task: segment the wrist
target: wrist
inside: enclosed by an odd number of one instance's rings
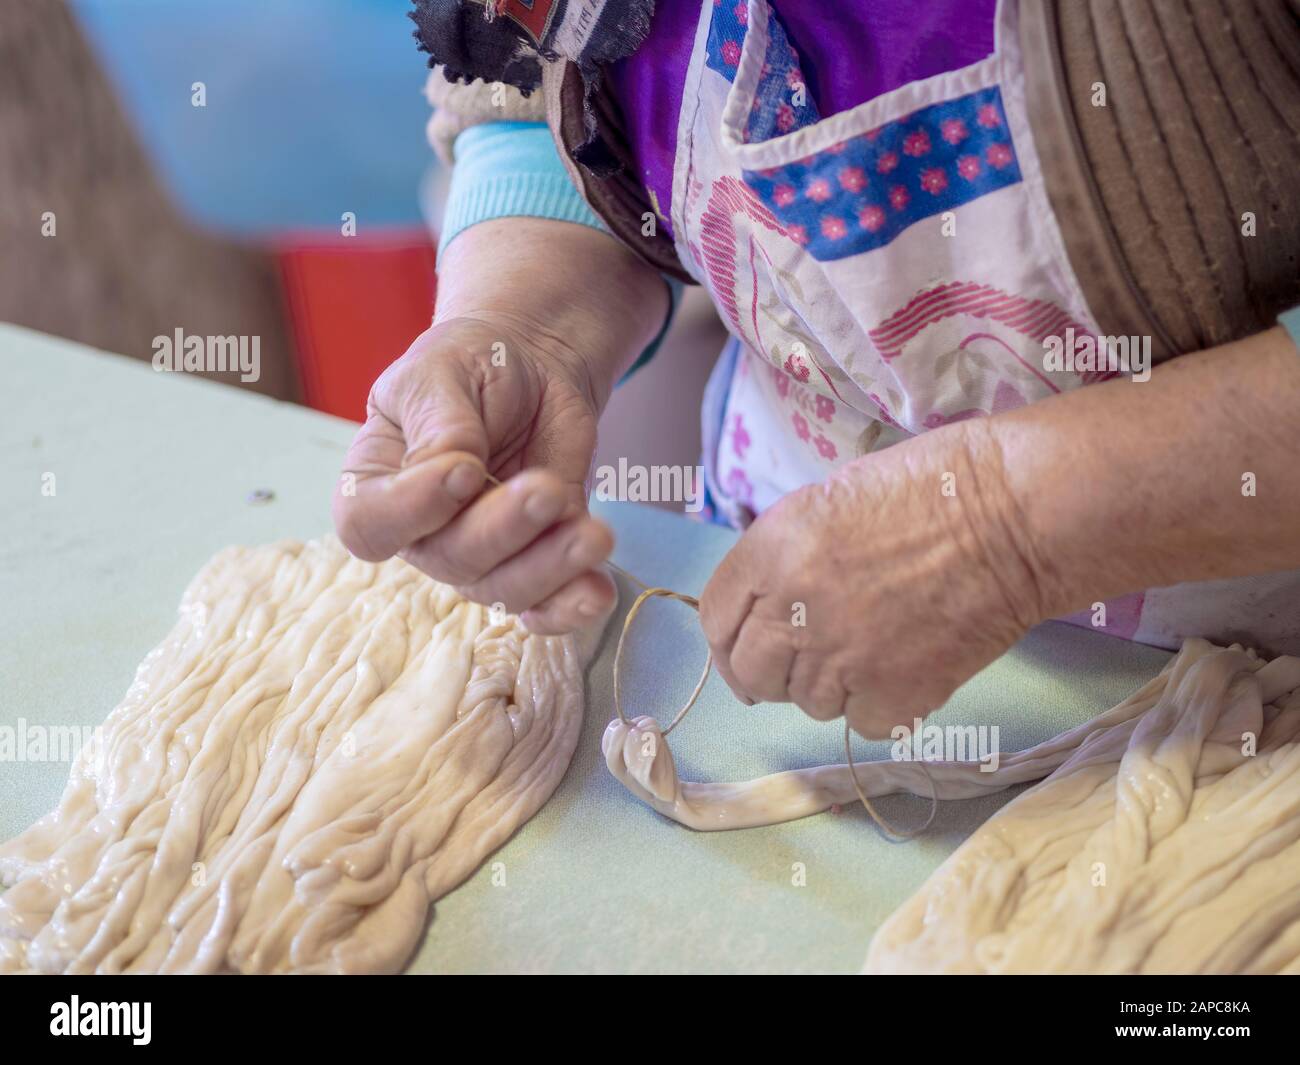
[[[1132,499],[1131,471],[1111,461],[1097,442],[1095,427],[1082,431],[1070,420],[1053,420],[1043,412],[1023,411],[982,420],[979,429],[987,436],[989,453],[996,456],[997,477],[1007,529],[1032,571],[1042,620],[1069,614],[1095,602],[1178,579],[1167,574],[1168,561],[1152,543],[1135,542],[1132,522],[1124,520],[1123,501]]]
[[[951,427],[954,435],[950,453],[957,483],[964,487],[959,492],[961,520],[968,526],[975,564],[986,566],[995,577],[1012,616],[1024,629],[1070,611],[1076,594],[1069,571],[1059,565],[1057,529],[1048,534],[1040,522],[1042,515],[1030,503],[1037,489],[1035,481],[1012,469],[995,417],[967,421]]]
[[[458,316],[507,323],[526,349],[539,351],[587,381],[597,406],[602,408],[615,382],[659,332],[669,309],[668,289],[662,278],[606,233],[569,223],[537,218],[507,218],[481,223],[459,235],[439,265],[439,285],[435,323]]]

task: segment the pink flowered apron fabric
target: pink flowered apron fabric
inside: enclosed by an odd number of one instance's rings
[[[998,413],[1115,375],[1044,370],[1043,339],[1073,328],[1076,335],[1096,332],[1046,196],[1026,114],[1014,0],[999,5],[995,52],[976,64],[911,83],[841,113],[821,117],[805,84],[799,56],[767,1],[704,3],[684,92],[674,173],[672,220],[679,257],[712,296],[732,336],[705,393],[705,475],[717,515],[739,528],[790,490],[821,480],[838,465],[918,433],[962,419]],[[1277,651],[1300,652],[1300,574],[1141,592],[1107,604],[1105,632],[1173,648],[1187,635],[1249,640]],[[1091,612],[1067,620],[1092,625]]]

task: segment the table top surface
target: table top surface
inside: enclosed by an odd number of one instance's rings
[[[0,325],[0,375],[10,401],[0,428],[0,605],[0,725],[97,726],[125,692],[140,660],[170,629],[181,593],[195,571],[222,546],[317,536],[330,529],[329,497],[354,426],[345,421],[17,328]],[[621,610],[588,673],[586,717],[574,761],[549,803],[462,886],[438,903],[411,972],[853,972],[860,966],[874,930],[966,837],[1017,791],[943,804],[930,831],[911,843],[888,842],[858,808],[762,829],[698,834],[665,820],[632,798],[605,770],[599,740],[612,711],[611,664]],[[931,721],[999,725],[1002,751],[1021,749],[1085,720],[1123,699],[1160,669],[1169,654],[1059,623],[1042,625],[967,685]],[[682,779],[722,781],[842,760],[842,726],[815,723],[787,705],[742,706],[715,675],[672,741]],[[736,534],[641,505],[596,504],[617,535],[616,561],[649,581],[697,594]],[[665,600],[649,604],[629,643],[624,705],[665,719],[693,688],[706,649],[693,612]],[[56,804],[68,772],[67,763],[0,762],[0,839],[8,839]],[[924,818],[926,801],[892,796],[878,804],[897,824]],[[859,743],[859,758],[886,757],[888,745]],[[274,493],[270,503],[249,502],[258,489]]]

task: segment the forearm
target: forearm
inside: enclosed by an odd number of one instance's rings
[[[590,374],[598,405],[603,406],[615,381],[660,331],[669,307],[668,289],[663,279],[610,236],[588,227],[548,219],[513,217],[485,221],[465,230],[448,246],[440,263],[435,323],[455,318],[491,317],[510,322],[532,342],[584,364]]]
[[[1276,328],[1248,339],[1166,362],[1143,384],[1124,379],[1086,388],[986,420],[972,430],[998,468],[994,481],[1003,500],[1006,528],[1036,578],[1044,617],[1065,613],[1110,596],[1185,581],[1234,577],[1300,567],[1300,355],[1284,330]]]

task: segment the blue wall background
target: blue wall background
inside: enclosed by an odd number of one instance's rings
[[[426,57],[416,49],[406,0],[72,0],[73,6],[163,180],[183,209],[201,224],[246,235],[300,227],[327,227],[337,232],[342,211],[355,211],[360,225],[420,224],[417,187],[426,168],[437,163],[423,136],[429,111],[422,94]],[[207,108],[191,106],[191,85],[197,80],[207,84]]]

